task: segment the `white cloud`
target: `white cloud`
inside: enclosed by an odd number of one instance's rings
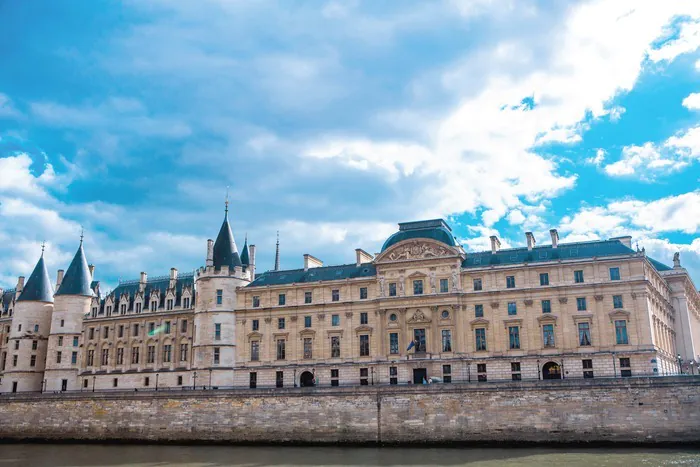
[[[649,51],[649,59],[655,62],[664,61],[672,61],[681,54],[690,53],[700,48],[700,22],[697,11],[697,3],[692,0],[684,3],[685,6],[693,8],[695,10],[686,10],[688,14],[694,18],[694,21],[683,22],[678,33],[678,37],[665,42],[658,48]],[[681,4],[681,2],[676,3]]]
[[[597,148],[595,156],[586,159],[587,163],[592,165],[599,166],[603,163],[607,154],[607,152],[602,148]]]
[[[15,118],[21,115],[19,111],[15,108],[12,102],[8,96],[0,92],[0,118],[6,117]]]
[[[609,117],[611,121],[615,122],[619,121],[622,117],[622,116],[626,111],[625,107],[615,106],[610,109],[609,113]]]
[[[700,110],[700,93],[691,93],[682,101],[682,105],[687,108],[691,110]]]

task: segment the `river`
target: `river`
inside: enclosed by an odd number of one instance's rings
[[[503,466],[524,467],[538,466],[571,467],[605,467],[700,466],[700,447],[658,448],[472,448],[344,447],[202,446],[94,445],[66,444],[61,445],[41,444],[0,444],[0,467],[19,466],[85,467],[100,466],[120,467],[125,466],[152,467],[173,466],[183,467],[270,466],[440,466],[499,467]]]

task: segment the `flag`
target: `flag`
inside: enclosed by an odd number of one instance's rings
[[[410,351],[415,345],[415,341],[411,341],[409,345],[408,346],[407,351]]]

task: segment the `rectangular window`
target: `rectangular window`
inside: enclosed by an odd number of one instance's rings
[[[94,338],[95,329],[91,327],[90,329],[89,327],[89,340],[93,340]]]
[[[545,286],[549,285],[549,277],[548,273],[540,273],[539,278],[540,276],[540,284],[541,286]]]
[[[284,306],[286,303],[286,294],[285,294],[281,293],[283,294],[278,294],[278,305],[280,306]]]
[[[147,349],[147,363],[151,364],[155,362],[155,345],[149,345]]]
[[[368,298],[368,291],[367,287],[360,287],[360,299],[363,300]]]
[[[368,373],[368,368],[360,368],[360,385],[368,385],[368,377],[369,371]]]
[[[555,347],[554,333],[553,324],[546,324],[542,326],[543,332],[543,344],[545,348]]]
[[[624,345],[628,344],[627,324],[626,320],[615,320],[616,344],[620,345]]]
[[[517,315],[517,307],[516,302],[508,302],[507,306],[508,310],[508,315]]]
[[[390,354],[395,355],[399,354],[399,334],[397,333],[390,333]]]
[[[541,304],[542,313],[551,313],[551,301],[549,300],[543,300],[542,299]]]
[[[150,385],[150,377],[145,377],[144,380],[144,386],[147,387]]]
[[[285,360],[286,356],[286,340],[282,339],[278,339],[277,342],[277,360]]]
[[[78,347],[79,343],[79,337],[75,336],[74,338],[73,336],[73,347]]]
[[[280,330],[284,330],[286,325],[285,318],[281,317],[283,318],[278,318],[278,329]]]
[[[507,276],[506,279],[506,284],[507,288],[515,288],[515,277],[513,276]]]
[[[614,280],[620,280],[620,271],[618,267],[614,267],[609,269],[610,276],[610,280],[616,281]]]
[[[360,324],[363,325],[367,325],[368,323],[368,313],[364,312],[360,313]]]
[[[133,331],[132,335],[135,337],[139,335],[139,324],[133,324]]]
[[[584,279],[583,270],[578,270],[574,271],[574,279],[575,283],[583,283],[584,281]]]
[[[310,316],[305,316],[304,319],[304,324],[305,328],[310,328],[312,325],[312,317]]]
[[[60,351],[59,350],[56,354],[56,363],[60,364],[62,359],[62,352]]]
[[[257,387],[257,373],[255,372],[250,372],[249,375],[249,388],[253,388],[253,389]]]
[[[587,322],[578,323],[579,342],[579,346],[590,346],[591,344],[590,324]]]
[[[415,295],[419,295],[423,294],[423,281],[421,280],[414,280],[413,283],[413,294]]]
[[[486,335],[485,328],[479,328],[475,330],[476,346],[476,350],[479,351],[486,351],[487,349]]]
[[[182,322],[181,320],[181,333],[185,333],[187,332],[188,324],[187,320],[183,320]]]
[[[118,337],[121,338],[123,337],[124,333],[124,325],[119,325],[118,330]]]
[[[449,330],[442,330],[442,352],[452,352],[451,339],[451,331]]]
[[[122,315],[126,314],[127,308],[126,304],[121,304],[120,307],[120,314]]]
[[[182,362],[186,362],[188,358],[188,344],[180,344],[180,361]]]
[[[213,355],[213,364],[218,365],[220,362],[220,348],[218,347],[216,347],[212,350],[214,350]]]
[[[171,362],[172,352],[172,345],[168,344],[167,344],[163,346],[163,363],[167,363]]]
[[[58,339],[58,346],[63,346],[63,336],[59,336]]]
[[[511,372],[520,372],[521,370],[521,366],[520,362],[512,362],[511,365]]]
[[[414,329],[414,352],[418,353],[421,352],[426,352],[426,336],[425,329]]]
[[[139,347],[132,347],[131,359],[131,363],[134,364],[138,364],[139,362]]]
[[[257,319],[253,319],[252,322],[252,331],[259,331],[259,320]]]
[[[156,310],[157,312],[158,302],[156,301],[152,301],[151,304],[151,311],[155,312]]]
[[[389,372],[390,384],[394,385],[398,384],[398,367],[392,366],[393,367],[389,367]]]
[[[340,315],[338,314],[333,314],[331,317],[332,326],[334,326],[335,327],[340,325]]]
[[[39,326],[40,325],[36,324],[34,326],[34,332],[37,333],[39,332]]]
[[[509,348],[512,350],[520,349],[520,345],[519,328],[518,326],[512,326],[508,328],[509,330]]]
[[[303,343],[303,358],[306,359],[312,359],[313,357],[313,353],[312,348],[313,342],[312,338],[304,338]]]
[[[284,384],[284,375],[283,371],[277,371],[276,374],[276,387],[278,388],[282,388]]]
[[[14,349],[16,350],[20,349],[19,348],[20,343],[19,340],[16,340],[14,343]]]
[[[71,353],[71,364],[77,364],[77,359],[78,353],[74,351],[74,352]]]
[[[623,308],[623,303],[622,296],[620,295],[614,295],[613,298],[613,305],[615,309],[619,309]]]
[[[183,308],[185,309],[189,309],[190,307],[190,299],[189,297],[185,297],[183,300]]]
[[[445,293],[449,292],[449,286],[448,279],[440,279],[440,283],[439,281],[440,287],[440,293]]]
[[[17,355],[13,355],[13,367],[16,367],[18,362],[18,357]],[[92,366],[92,360],[89,359],[88,362],[88,366]],[[89,351],[92,352],[94,353],[94,351]]]
[[[150,322],[149,324],[148,322],[148,334],[149,336],[153,336],[155,333],[155,324],[154,322]]]
[[[483,304],[476,304],[475,307],[475,317],[478,318],[483,317],[484,315],[483,308]]]
[[[481,291],[482,289],[482,279],[480,278],[476,278],[478,279],[473,279],[473,287],[474,291]]]
[[[119,347],[117,350],[117,365],[122,365],[124,360],[124,349],[123,347]]]
[[[370,348],[369,335],[360,335],[360,356],[369,356],[370,354]]]
[[[577,310],[580,311],[586,311],[587,309],[587,305],[586,298],[584,297],[580,297],[576,299],[577,303]]]
[[[339,358],[340,356],[340,337],[338,336],[332,336],[331,339],[331,358]]]
[[[256,362],[260,360],[260,342],[258,341],[250,341],[250,361],[252,362]]]
[[[104,366],[108,365],[109,361],[109,349],[102,349],[101,364],[103,366]]]
[[[173,299],[168,299],[166,303],[166,310],[172,310],[173,308]]]
[[[177,386],[182,386],[183,382],[183,378],[182,376],[178,376],[177,379]]]
[[[113,378],[113,386],[114,388],[118,387],[118,378]]]
[[[217,289],[216,292],[216,304],[218,305],[222,305],[223,303],[223,290],[221,289]]]
[[[252,307],[254,307],[255,308],[260,307],[260,297],[258,296],[253,296],[252,299]]]
[[[139,314],[141,313],[142,309],[142,304],[141,302],[137,302],[136,305],[136,313]],[[127,311],[124,309],[122,313],[123,314]]]
[[[587,379],[593,378],[594,377],[593,368],[593,364],[592,359],[583,359],[582,361],[583,373],[583,377]]]
[[[335,302],[339,301],[340,296],[339,291],[338,289],[333,289],[332,292],[332,301]]]
[[[166,334],[170,334],[171,330],[171,322],[169,321],[165,321],[164,324],[164,333]]]
[[[304,300],[305,304],[309,304],[312,303],[312,293],[311,291],[307,291],[306,293],[305,291]]]
[[[34,340],[36,341],[32,341],[32,350],[37,350],[38,348],[38,341]]]
[[[451,365],[442,365],[442,372],[443,382],[446,383],[451,383],[451,375],[452,377],[451,370]]]
[[[486,382],[487,380],[487,371],[486,364],[477,364],[478,381],[481,382]]]
[[[630,359],[628,358],[621,358],[619,359],[620,363],[620,373],[621,377],[630,377],[633,375],[632,374],[630,366]]]
[[[390,297],[394,297],[397,296],[397,284],[392,282],[393,283],[389,283],[389,295]]]

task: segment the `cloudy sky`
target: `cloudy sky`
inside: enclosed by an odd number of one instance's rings
[[[697,0],[535,1],[527,0],[361,1],[343,0],[132,0],[46,1],[0,2],[0,286],[13,286],[18,275],[29,275],[45,239],[51,275],[68,265],[85,227],[87,259],[97,265],[97,278],[110,287],[145,270],[150,276],[166,274],[171,266],[187,272],[203,264],[207,239],[216,235],[222,220],[226,186],[230,186],[232,224],[239,247],[246,236],[259,247],[258,270],[272,267],[276,230],[280,232],[283,268],[301,267],[303,253],[311,253],[330,264],[354,262],[354,247],[376,252],[401,221],[446,217],[468,251],[487,249],[489,235],[498,234],[505,246],[522,246],[530,229],[541,243],[548,243],[548,228],[556,227],[565,242],[629,235],[653,257],[669,264],[675,250],[700,287],[700,11]]]

